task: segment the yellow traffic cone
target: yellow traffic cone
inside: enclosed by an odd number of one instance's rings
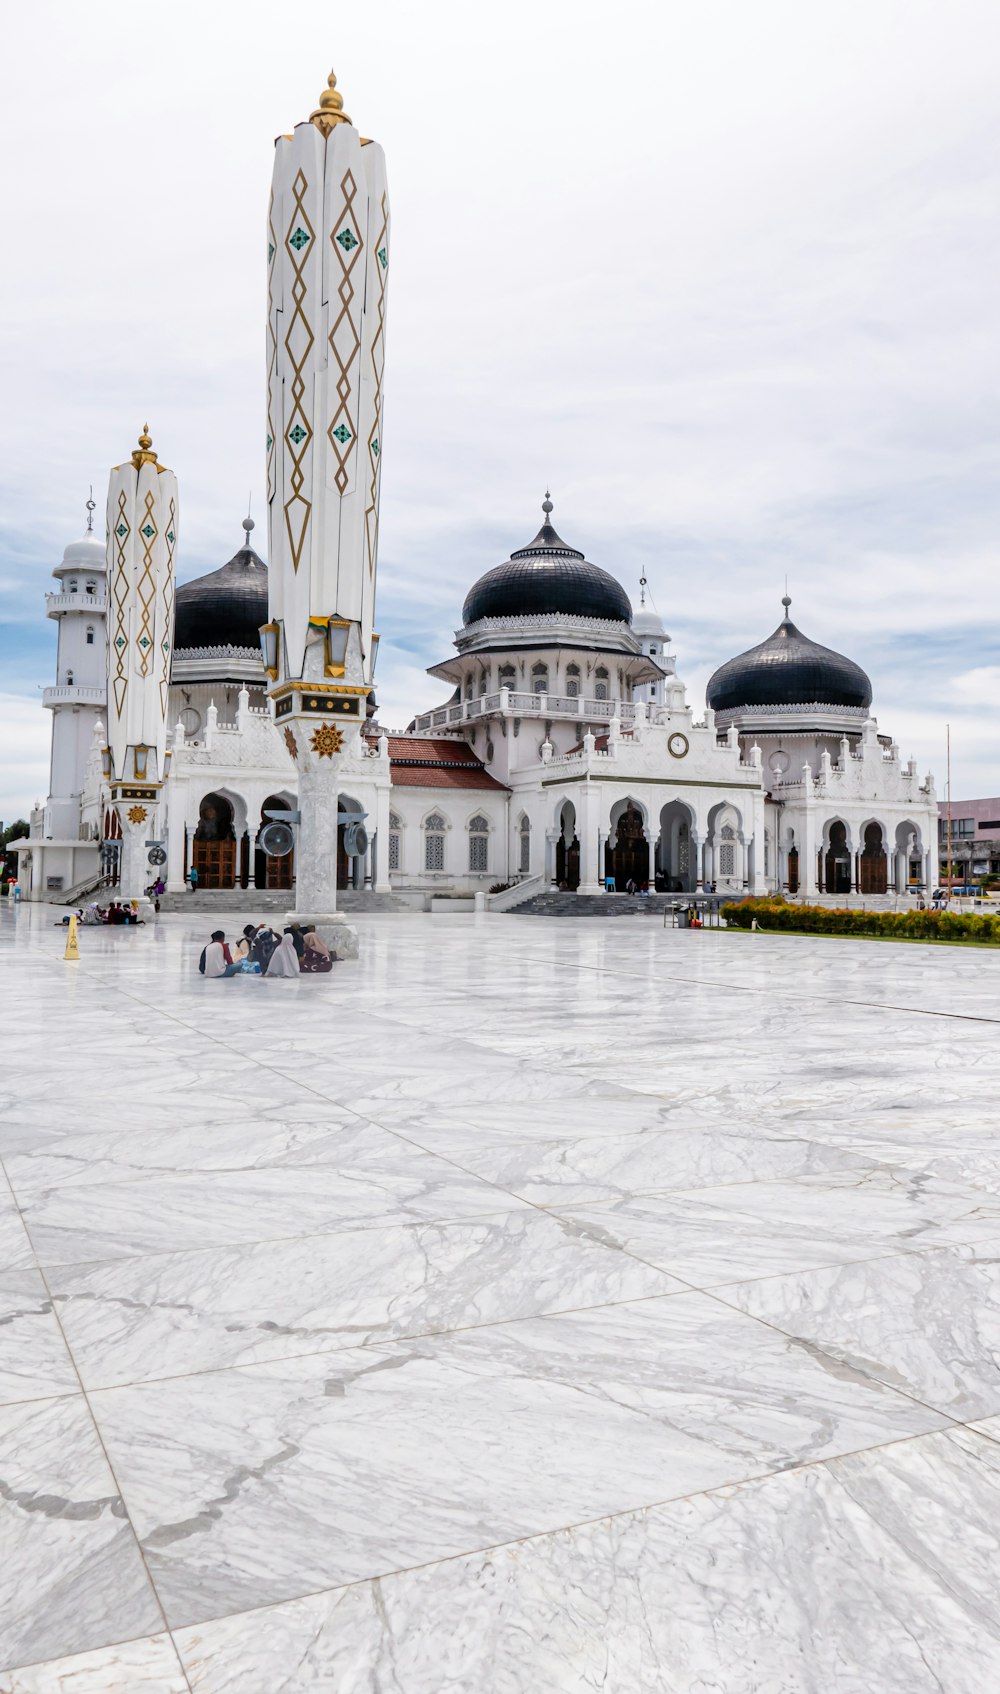
[[[78,918],[73,914],[69,921],[66,947],[63,959],[79,961],[80,957],[78,938]]]

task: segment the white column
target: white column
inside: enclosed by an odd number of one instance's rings
[[[600,862],[598,835],[600,829],[599,790],[588,782],[577,792],[579,796],[576,827],[580,846],[580,878],[579,893],[584,894],[597,894],[603,889],[603,867]]]
[[[167,833],[167,893],[179,893],[184,891],[184,864],[185,822],[182,796],[187,792],[171,786],[168,804]]]

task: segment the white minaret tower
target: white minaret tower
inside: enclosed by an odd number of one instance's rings
[[[640,579],[640,607],[633,615],[632,631],[640,643],[643,653],[652,658],[669,677],[675,671],[675,656],[666,650],[670,639],[659,616],[651,602],[647,606],[647,580],[644,574]],[[635,686],[633,690],[633,699],[652,705],[660,705],[664,703],[667,678]]]
[[[72,842],[80,838],[81,794],[95,724],[103,717],[106,697],[106,567],[104,543],[93,533],[93,497],[87,501],[88,520],[85,535],[65,549],[62,562],[53,572],[60,586],[46,595],[46,615],[58,623],[57,683],[43,691],[43,704],[53,712],[49,796],[45,807],[43,835],[54,840]]]
[[[378,639],[373,632],[382,438],[386,287],[389,258],[389,211],[383,151],[353,128],[331,75],[316,112],[277,142],[268,227],[267,437],[269,540],[269,621],[261,635],[277,721],[298,767],[300,827],[296,858],[297,912],[315,919],[336,912],[337,799],[342,760],[358,751]]]
[[[111,785],[111,798],[122,825],[121,893],[128,899],[141,897],[149,878],[145,841],[158,838],[162,789],[167,767],[166,742],[168,691],[174,617],[174,572],[178,527],[178,488],[173,472],[158,463],[146,425],[131,459],[110,472],[107,508],[107,561],[109,612],[107,655],[107,749],[104,768]]]

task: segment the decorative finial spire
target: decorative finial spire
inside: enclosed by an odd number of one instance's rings
[[[787,587],[786,592],[782,599],[782,605],[784,609],[784,621],[789,621],[788,614],[791,603],[791,599],[787,593]]]
[[[88,501],[85,503],[88,515],[87,520],[87,534],[93,534],[93,514],[96,508],[96,504],[93,499],[93,490],[91,484]]]
[[[640,602],[641,606],[645,606],[647,581],[645,574],[642,574],[639,579],[640,585]]]
[[[254,520],[248,515],[242,522],[242,527],[249,542],[249,534],[255,528]]]
[[[545,497],[542,504],[542,510],[547,521],[553,509],[553,504],[549,490],[546,489]]]
[[[328,87],[320,96],[318,107],[310,115],[310,120],[326,138],[336,125],[342,123],[351,124],[352,120],[343,110],[343,97],[336,89],[337,78],[332,69],[327,79]]]
[[[132,452],[132,463],[137,470],[142,464],[149,463],[156,465],[157,461],[157,454],[152,449],[152,440],[148,432],[148,423],[144,423],[143,430],[138,439],[138,448]]]

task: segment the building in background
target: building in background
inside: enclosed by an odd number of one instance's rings
[[[1000,797],[966,801],[952,801],[950,807],[943,805],[939,808],[938,832],[939,838],[939,865],[941,878],[947,878],[949,865],[949,830],[948,819],[950,810],[950,857],[952,882],[964,884],[991,878],[1000,879]]]

